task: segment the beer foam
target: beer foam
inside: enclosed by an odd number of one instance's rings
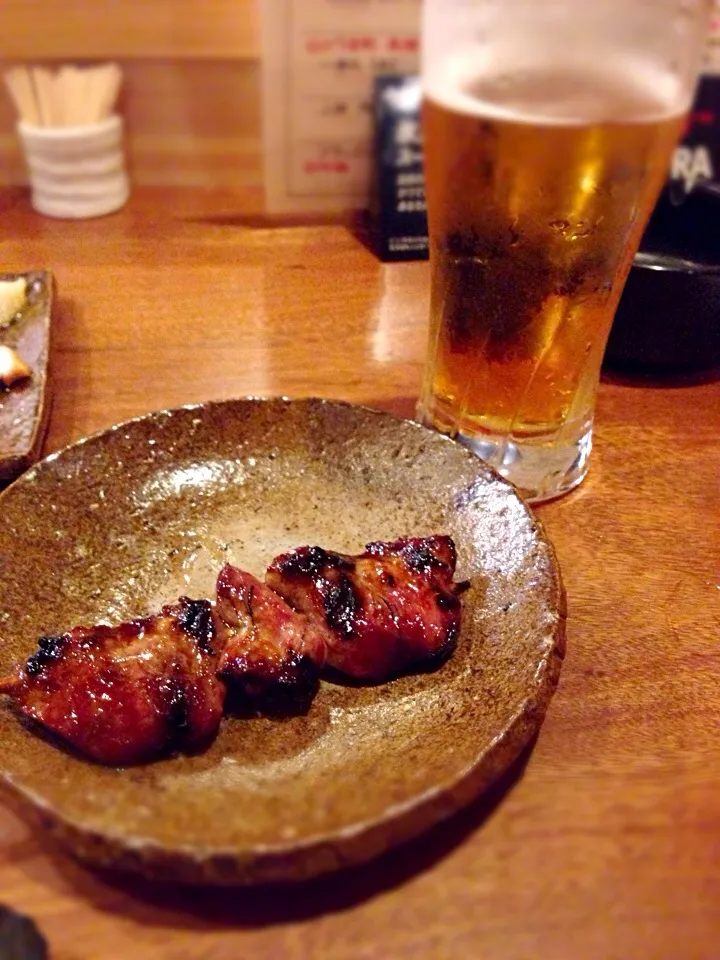
[[[692,92],[678,75],[653,63],[644,62],[638,58],[628,61],[615,57],[600,58],[591,65],[565,58],[558,63],[541,62],[531,57],[503,57],[501,66],[473,51],[448,55],[425,72],[423,79],[424,95],[439,105],[458,113],[492,119],[548,125],[580,125],[619,122],[635,123],[654,122],[678,116],[689,109]]]

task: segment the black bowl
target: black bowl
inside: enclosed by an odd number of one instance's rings
[[[720,365],[720,186],[702,182],[686,197],[678,198],[669,190],[665,191],[654,212],[629,275],[610,335],[605,356],[605,365],[644,367],[658,369],[699,370]]]

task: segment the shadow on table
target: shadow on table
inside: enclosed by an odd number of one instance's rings
[[[350,211],[342,214],[297,214],[273,215],[261,212],[217,214],[184,217],[185,222],[207,224],[213,226],[263,230],[273,230],[297,227],[303,228],[316,227],[342,227],[380,263],[373,225],[366,211]]]
[[[418,399],[417,395],[407,397],[403,396],[393,397],[381,399],[371,398],[364,400],[358,400],[360,404],[385,412],[401,419],[405,419],[414,420]]]
[[[0,191],[0,215],[18,205],[29,197],[29,188],[18,186],[12,187],[3,187]]]
[[[207,927],[263,927],[309,919],[315,916],[341,911],[399,886],[434,866],[461,844],[490,818],[502,800],[522,777],[534,744],[534,739],[510,769],[480,798],[460,813],[427,831],[418,838],[396,848],[366,864],[303,883],[255,887],[181,887],[151,882],[141,878],[89,871],[54,850],[51,855],[62,879],[100,911],[131,916],[136,922],[150,926],[174,925],[192,929]]]
[[[277,215],[260,212],[191,215],[183,217],[184,222],[204,224],[223,227],[233,227],[251,229],[282,229],[294,227],[334,227],[339,226],[349,228],[353,233],[359,216],[353,213],[332,215],[328,214],[287,214]]]

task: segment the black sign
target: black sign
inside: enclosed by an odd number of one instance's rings
[[[676,195],[690,192],[700,179],[717,181],[720,174],[720,76],[707,76],[702,78],[699,84],[693,108],[688,119],[688,124],[680,145],[676,148],[671,165],[669,180],[670,191]]]
[[[426,259],[428,255],[428,241],[420,117],[421,93],[419,77],[377,77],[374,92],[374,108],[376,123],[376,170],[372,206],[374,242],[377,253],[383,261],[413,260]]]

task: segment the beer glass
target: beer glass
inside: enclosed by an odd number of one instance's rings
[[[424,0],[422,40],[423,126],[432,278],[429,351],[418,410],[422,421],[466,443],[533,501],[548,499],[575,487],[587,472],[600,367],[616,306],[644,229],[664,181],[694,93],[710,9],[707,0]]]

